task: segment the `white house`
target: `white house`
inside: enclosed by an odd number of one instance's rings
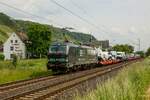
[[[12,33],[12,34],[3,45],[3,51],[5,58],[5,60],[9,60],[12,59],[13,54],[15,54],[19,57],[17,58],[24,59],[26,58],[26,47],[24,41],[24,37],[26,37],[24,33],[20,33],[16,34],[17,33]]]

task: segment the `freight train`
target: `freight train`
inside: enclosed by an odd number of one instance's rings
[[[54,43],[49,47],[48,58],[47,69],[50,70],[50,68],[53,72],[57,73],[61,73],[80,70],[85,69],[87,69],[102,65],[106,65],[118,63],[122,61],[126,61],[127,59],[127,57],[124,52],[119,52],[113,51],[107,52],[102,51],[100,48],[96,48],[88,46],[78,45],[69,42],[66,42],[62,43]],[[136,58],[134,57],[132,57],[132,60]]]

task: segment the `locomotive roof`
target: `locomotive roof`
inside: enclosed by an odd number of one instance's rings
[[[85,45],[81,46],[81,47],[86,48],[93,48],[89,46],[83,46]]]
[[[51,44],[54,45],[75,45],[75,44],[68,42],[60,43],[62,42],[55,42]]]
[[[62,45],[67,46],[78,47],[87,48],[91,48],[93,47],[82,45],[77,45],[73,43],[69,42],[60,43],[57,42],[52,44],[53,45]]]

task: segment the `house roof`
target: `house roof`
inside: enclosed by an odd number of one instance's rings
[[[26,33],[20,32],[17,33],[17,34],[22,41],[25,42],[29,40],[29,39]]]
[[[13,32],[9,38],[8,39],[12,36],[14,34],[16,34],[22,42],[26,44],[26,43],[30,43],[29,39],[26,33],[22,32],[18,32],[18,33]],[[4,42],[3,46],[4,45],[8,40],[5,42]]]

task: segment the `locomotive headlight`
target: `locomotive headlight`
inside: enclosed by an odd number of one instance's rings
[[[67,63],[69,61],[67,57],[66,60]]]
[[[53,58],[49,59],[50,63],[51,62],[57,61]]]
[[[56,61],[63,62],[68,62],[68,59],[66,58],[57,58]]]

